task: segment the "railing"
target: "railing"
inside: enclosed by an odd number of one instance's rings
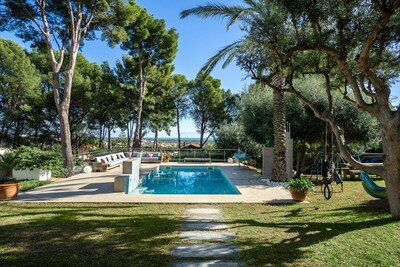
[[[168,154],[170,157],[170,161],[175,162],[183,162],[187,158],[210,158],[214,162],[227,162],[228,158],[232,158],[237,151],[237,149],[178,149],[160,148],[159,152],[163,153],[164,156]],[[75,162],[85,162],[93,160],[97,156],[105,155],[113,153],[122,152],[132,152],[125,147],[116,147],[109,150],[104,150],[92,152],[86,152],[75,155]],[[147,149],[143,148],[145,149],[141,149],[141,152],[149,152],[153,150]]]
[[[210,158],[212,162],[227,162],[228,158],[233,156],[237,151],[236,149],[182,149],[180,150],[167,150],[161,151],[165,154],[167,154],[171,155],[170,161],[177,162],[182,162],[187,158]]]

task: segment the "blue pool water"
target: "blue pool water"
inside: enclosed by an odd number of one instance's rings
[[[158,171],[149,173],[141,182],[138,188],[133,191],[134,194],[241,194],[236,188],[222,172],[221,169],[214,167],[170,166],[160,166]]]

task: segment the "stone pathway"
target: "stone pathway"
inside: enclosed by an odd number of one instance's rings
[[[219,231],[228,229],[230,226],[222,222],[223,218],[220,214],[219,209],[213,208],[186,208],[185,212],[183,228],[180,237],[182,244],[175,246],[172,251],[172,256],[177,260],[172,263],[172,267],[207,267],[211,266],[216,267],[241,267],[246,266],[242,263],[234,260],[226,260],[226,258],[236,258],[239,254],[239,250],[236,244],[231,243],[236,240],[235,233],[227,231]]]

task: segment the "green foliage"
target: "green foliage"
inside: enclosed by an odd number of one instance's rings
[[[170,127],[175,125],[175,118],[176,112],[174,102],[174,96],[172,91],[174,82],[172,76],[167,72],[160,70],[156,68],[151,68],[149,73],[147,89],[148,88],[145,100],[145,108],[143,111],[143,119],[148,123],[150,131],[155,133],[160,131],[164,131],[169,134],[170,132]]]
[[[310,179],[307,179],[303,177],[299,177],[301,178],[293,178],[288,181],[287,187],[290,188],[294,188],[298,191],[302,192],[306,192],[310,190],[313,190],[313,184]]]
[[[0,126],[0,138],[14,147],[18,146],[22,141],[21,135],[25,134],[29,134],[29,130],[35,125],[38,111],[41,107],[43,94],[39,85],[40,75],[34,64],[33,65],[25,50],[17,44],[11,41],[0,39]]]
[[[230,157],[232,157],[237,150],[239,148],[247,153],[251,158],[261,162],[264,145],[256,142],[249,137],[246,133],[242,124],[238,122],[233,122],[229,124],[224,124],[216,131],[215,136],[215,144],[217,149],[232,149]]]
[[[140,149],[141,139],[146,126],[156,132],[160,129],[165,129],[168,131],[173,119],[171,113],[167,112],[165,116],[159,112],[146,116],[147,110],[155,110],[154,105],[160,95],[160,85],[167,80],[173,69],[172,63],[176,55],[178,35],[174,27],[167,31],[165,21],[161,19],[156,19],[144,9],[138,11],[138,16],[125,27],[127,34],[127,39],[121,45],[121,49],[129,51],[129,56],[124,56],[122,64],[117,64],[117,70],[121,77],[125,77],[120,81],[130,88],[133,83],[133,101],[137,106],[132,113],[131,120],[135,117],[135,121],[136,127],[134,137],[134,146]],[[168,102],[162,102],[161,107],[169,111]],[[158,82],[156,78],[152,81],[156,76],[160,77],[160,73],[166,80]]]
[[[36,168],[44,170],[51,170],[59,168],[62,166],[62,159],[60,153],[49,151],[45,151],[35,147],[22,146],[12,152],[15,153],[15,169],[21,170],[26,169],[34,169]]]
[[[220,88],[221,84],[220,80],[214,78],[210,76],[201,76],[190,83],[190,97],[192,100],[192,106],[190,111],[191,117],[194,121],[200,135],[201,146],[204,146],[209,136],[213,135],[216,129],[218,129],[221,124],[231,122],[235,118],[237,109],[237,95],[231,93],[229,90],[225,91],[224,89]],[[210,134],[204,140],[204,135],[207,131]]]
[[[7,152],[1,155],[0,156],[0,171],[4,172],[4,177],[0,177],[0,181],[2,179],[7,180],[11,178],[12,176],[12,171],[16,163],[16,156],[14,152],[12,151],[7,151]]]
[[[134,20],[139,8],[133,1],[128,2],[121,0],[107,1],[103,0],[87,1],[82,2],[72,1],[70,5],[61,1],[51,0],[46,2],[42,13],[40,9],[42,6],[40,2],[28,1],[0,1],[2,13],[0,21],[0,31],[15,31],[17,36],[26,41],[32,42],[35,47],[45,48],[44,40],[42,33],[35,23],[42,25],[42,14],[46,15],[46,20],[51,30],[52,37],[58,41],[58,44],[68,48],[67,44],[71,41],[74,24],[70,24],[70,15],[69,8],[71,8],[71,13],[75,16],[74,20],[78,19],[79,12],[83,12],[82,21],[80,27],[86,28],[85,34],[80,35],[79,38],[94,39],[96,33],[101,32],[103,39],[108,41],[110,45],[114,45],[127,38],[123,27],[130,21]]]

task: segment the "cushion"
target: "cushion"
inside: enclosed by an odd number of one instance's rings
[[[120,156],[122,157],[120,158],[126,158],[124,154],[122,152]]]
[[[97,162],[101,162],[102,157],[96,157],[95,160]]]
[[[126,157],[130,158],[132,154],[131,152],[127,152],[125,153]]]
[[[103,158],[101,158],[101,162],[103,163],[107,163],[105,159]]]
[[[106,157],[106,158],[108,162],[112,161],[111,156],[109,155],[107,156]]]
[[[117,159],[121,159],[121,156],[118,154],[116,155]]]
[[[144,156],[147,157],[151,157],[149,158],[153,157],[153,153],[148,153]]]

